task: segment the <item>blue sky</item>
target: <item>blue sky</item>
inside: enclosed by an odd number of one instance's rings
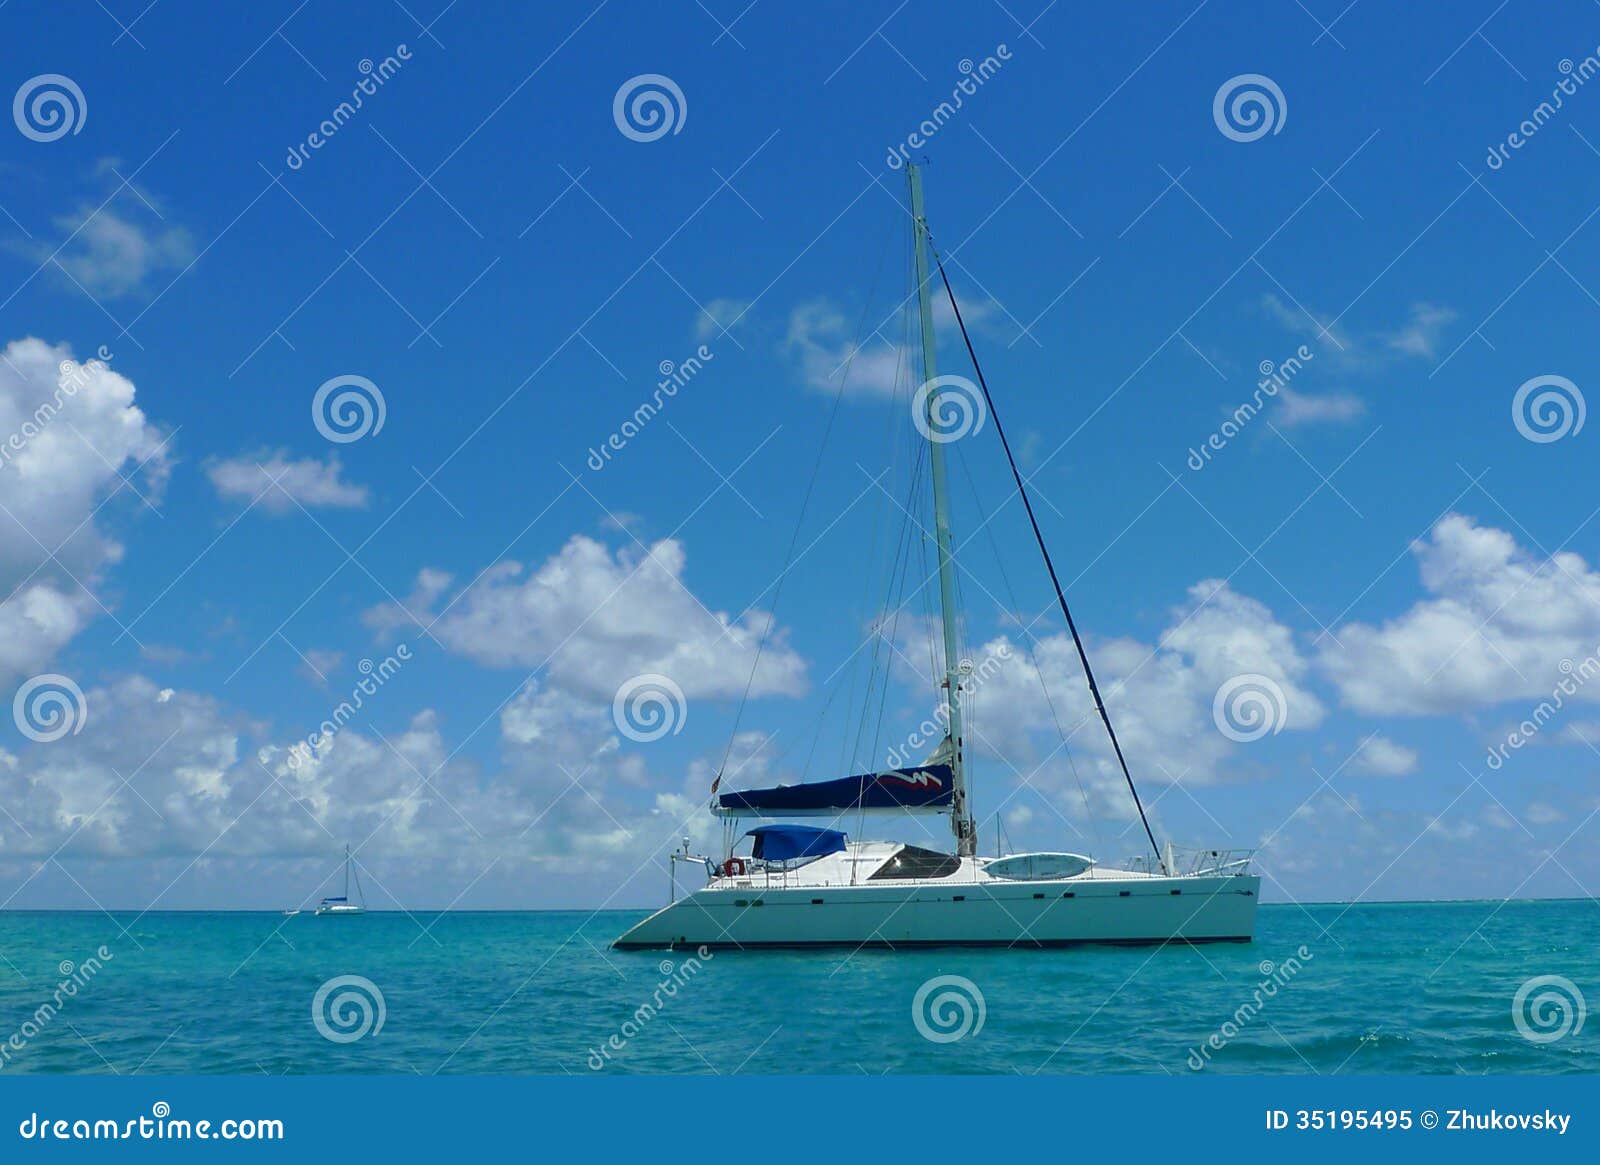
[[[1591,432],[1571,416],[1559,438],[1513,416],[1519,388],[1542,376],[1572,409],[1591,386],[1600,158],[1599,18],[1592,4],[1468,5],[1423,14],[1370,5],[1155,4],[1086,14],[1057,5],[822,6],[801,26],[776,5],[278,5],[222,18],[186,2],[24,4],[0,9],[6,92],[68,91],[70,132],[24,105],[0,136],[0,382],[8,434],[60,392],[61,360],[109,356],[0,470],[5,686],[64,676],[83,693],[60,740],[4,723],[0,865],[11,907],[277,907],[322,894],[349,839],[383,907],[638,906],[660,899],[666,844],[711,833],[701,810],[767,620],[775,620],[732,753],[746,783],[873,765],[931,710],[922,589],[889,637],[890,693],[858,734],[887,562],[915,482],[905,376],[894,378],[905,278],[904,174],[887,157],[925,121],[929,214],[1160,832],[1182,843],[1262,845],[1269,900],[1585,894],[1593,881],[1600,686],[1577,689],[1494,769],[1487,755],[1600,646],[1600,571]],[[989,427],[954,445],[968,656],[1011,655],[974,702],[978,813],[1017,847],[1137,852],[1126,814]],[[672,734],[643,742],[618,731],[612,697],[632,677],[662,674],[684,693]],[[336,443],[312,419],[320,385],[360,376],[383,398],[382,428]],[[612,111],[619,90],[651,73],[671,79],[672,133],[623,132]],[[1242,742],[1218,729],[1214,695],[1241,675],[1267,694],[1273,732]],[[703,344],[702,368],[597,471],[589,456]],[[310,757],[290,752],[403,643],[410,658]],[[1270,133],[1215,117],[1217,95],[1249,74],[1271,79]],[[1259,369],[1305,351],[1294,374],[1194,469],[1190,457],[1258,394]],[[287,160],[369,74],[385,78],[319,147]],[[800,565],[773,596],[813,470]],[[965,60],[987,78],[946,118]],[[944,327],[943,371],[966,370]],[[1063,750],[1038,673],[1071,737]]]

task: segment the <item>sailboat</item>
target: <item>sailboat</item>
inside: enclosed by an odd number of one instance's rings
[[[956,301],[927,227],[919,166],[907,165],[921,346],[922,415],[913,414],[929,444],[943,652],[942,702],[947,735],[921,765],[815,782],[722,793],[714,782],[710,810],[727,822],[753,818],[769,821],[738,835],[730,823],[720,859],[690,853],[688,839],[671,857],[672,901],[613,941],[618,949],[690,948],[999,946],[1050,947],[1082,943],[1251,942],[1261,878],[1250,870],[1253,851],[1228,848],[1180,852],[1169,842],[1158,845],[1098,686]],[[1090,692],[1149,842],[1150,852],[1113,867],[1071,852],[1027,852],[980,858],[976,823],[968,797],[968,749],[963,727],[963,695],[969,676],[961,661],[945,450],[935,413],[937,377],[931,252],[1071,636]],[[904,843],[853,840],[836,824],[879,812],[949,814],[954,853]],[[679,900],[677,893],[678,864],[705,865],[707,884]],[[793,818],[825,818],[827,826],[792,823]]]
[[[323,898],[315,910],[315,916],[334,915],[358,915],[366,912],[364,896],[359,880],[359,873],[354,871],[350,848],[348,843],[345,848],[344,875],[344,893],[340,896]],[[350,885],[353,873],[360,904],[350,902]]]

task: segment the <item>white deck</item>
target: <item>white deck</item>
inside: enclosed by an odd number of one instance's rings
[[[711,877],[707,885],[641,921],[613,944],[622,949],[685,947],[993,945],[1046,946],[1088,942],[1119,943],[1249,941],[1252,935],[1260,878],[1233,864],[1180,876],[1094,866],[1073,877],[1025,880],[992,877],[985,870],[986,859],[962,858],[958,868],[944,878],[874,879],[870,876],[903,848],[898,843],[856,843],[839,852],[791,868],[759,868],[743,875]]]

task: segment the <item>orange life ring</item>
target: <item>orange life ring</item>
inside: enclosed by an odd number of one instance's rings
[[[724,870],[725,876],[743,876],[746,872],[747,867],[743,858],[737,857],[731,857],[724,863]]]

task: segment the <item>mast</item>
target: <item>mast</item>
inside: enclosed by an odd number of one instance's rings
[[[926,223],[920,169],[915,163],[906,165],[914,227],[915,274],[920,313],[923,384],[933,492],[945,668],[944,685],[953,779],[952,824],[959,856],[970,857],[976,854],[976,829],[967,794],[961,700],[961,680],[955,590],[955,573],[952,553],[944,444],[935,438],[935,390],[927,389],[937,377],[931,286],[928,257],[929,235]]]
[[[348,903],[350,872],[350,848],[347,842],[346,849],[346,856],[344,874],[344,893],[345,899]]]

